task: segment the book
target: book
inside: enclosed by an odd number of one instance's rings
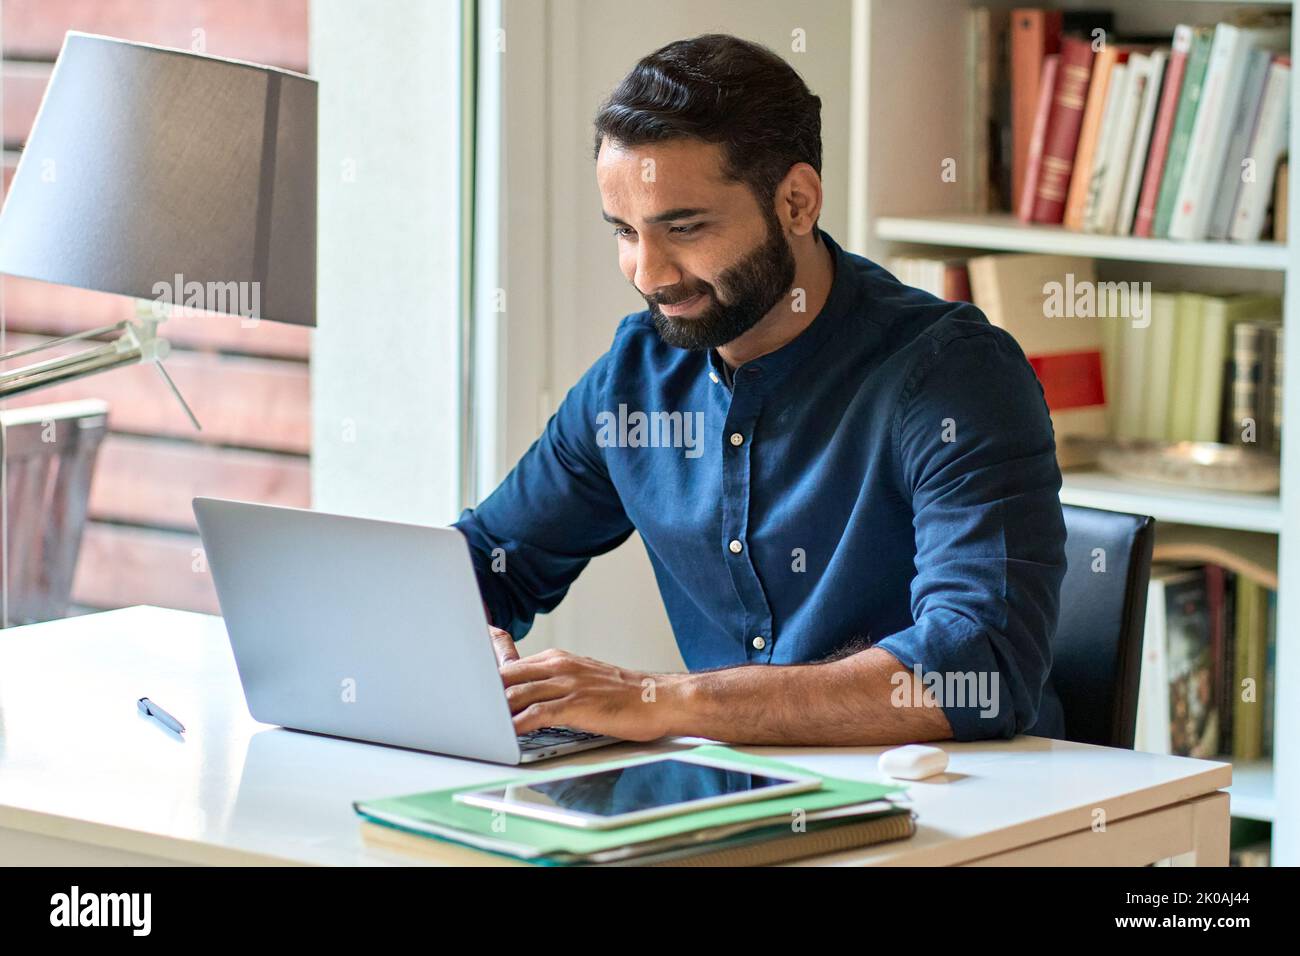
[[[1267,590],[1247,578],[1238,576],[1236,601],[1232,755],[1237,759],[1248,760],[1261,758],[1262,753],[1264,671],[1267,639]]]
[[[1133,236],[1150,237],[1152,233],[1160,188],[1183,85],[1187,61],[1195,33],[1191,26],[1179,25],[1175,30],[1152,132],[1132,230]]]
[[[1140,437],[1154,441],[1164,441],[1168,434],[1171,415],[1171,391],[1175,334],[1180,318],[1177,313],[1178,295],[1165,292],[1153,292],[1151,296],[1150,324],[1147,328],[1133,330],[1148,337],[1149,341],[1144,351],[1146,366],[1143,373],[1144,393],[1142,404],[1142,422]]]
[[[1090,76],[1074,162],[1074,168],[1070,180],[1063,220],[1065,227],[1081,231],[1097,146],[1105,111],[1108,91],[1114,66],[1119,62],[1123,50],[1116,43],[1106,43],[1096,56]]]
[[[1279,164],[1276,176],[1276,183],[1274,197],[1274,211],[1272,237],[1275,242],[1287,243],[1288,211],[1289,162],[1285,159]]]
[[[1279,58],[1270,65],[1248,149],[1249,156],[1255,164],[1253,181],[1243,181],[1237,190],[1229,237],[1235,241],[1247,242],[1258,240],[1262,234],[1278,162],[1288,150],[1290,67],[1286,58]]]
[[[1030,144],[1039,105],[1039,87],[1044,78],[1043,68],[1046,57],[1059,52],[1062,26],[1062,15],[1060,11],[1032,8],[1017,8],[1010,12],[1010,48],[1013,156],[1012,161],[1012,194],[1018,201],[1023,192],[1028,168]]]
[[[1117,438],[1136,439],[1144,438],[1146,419],[1145,415],[1147,354],[1150,337],[1147,329],[1136,328],[1129,322],[1115,322],[1119,329],[1118,340],[1117,386],[1112,402],[1116,410],[1113,416],[1113,433]]]
[[[1177,315],[1171,374],[1168,428],[1166,439],[1170,441],[1193,441],[1196,433],[1196,419],[1203,383],[1200,378],[1202,341],[1204,334],[1204,325],[1201,314],[1202,296],[1193,293],[1181,292],[1177,295],[1176,311]]]
[[[751,833],[766,842],[792,835],[793,813],[800,812],[809,829],[797,836],[812,836],[826,828],[909,814],[892,800],[905,789],[899,785],[848,780],[819,774],[778,761],[739,752],[723,746],[704,745],[685,752],[764,770],[810,772],[822,779],[821,789],[726,806],[709,808],[607,830],[588,830],[494,811],[458,802],[454,796],[463,786],[401,796],[354,801],[353,809],[365,822],[402,830],[423,840],[434,839],[542,865],[574,865],[628,861],[671,850],[703,853],[729,849],[726,840]],[[820,843],[794,841],[780,846],[782,860],[818,852]],[[588,770],[616,769],[637,762],[639,758],[625,758],[589,765]],[[528,774],[530,785],[570,774],[571,767],[549,772]],[[861,829],[855,840],[883,838],[878,827]],[[894,823],[890,839],[910,835],[912,827]],[[477,786],[508,785],[515,780],[501,780]]]
[[[1280,448],[1282,432],[1283,400],[1283,382],[1284,366],[1283,344],[1285,336],[1285,328],[1279,325],[1274,328],[1271,392],[1272,396],[1271,412],[1272,422],[1271,451],[1280,454]]]
[[[1225,379],[1229,389],[1228,416],[1222,427],[1221,435],[1225,442],[1270,451],[1274,449],[1273,381],[1277,374],[1274,362],[1274,353],[1277,347],[1279,327],[1278,322],[1264,316],[1275,308],[1281,310],[1278,301],[1271,297],[1237,297],[1236,321],[1231,324],[1231,350],[1229,366]]]
[[[1219,688],[1215,681],[1212,618],[1206,568],[1153,567],[1149,588],[1140,676],[1135,750],[1198,757],[1211,757],[1219,752]]]
[[[1153,565],[1148,585],[1148,592],[1142,644],[1134,750],[1151,753],[1170,753],[1170,736],[1169,675],[1166,620],[1166,592],[1168,584],[1185,575],[1184,571]]]
[[[975,6],[967,9],[967,67],[965,129],[964,133],[966,160],[969,171],[964,180],[967,184],[967,208],[973,213],[986,213],[994,209],[992,184],[990,180],[991,148],[990,132],[993,115],[993,74],[996,64],[994,13],[989,7]]]
[[[1040,223],[1062,223],[1072,175],[1094,57],[1092,45],[1084,40],[1068,36],[1063,39],[1055,92],[1045,138],[1038,184],[1031,220]]]
[[[1041,382],[1056,436],[1058,459],[1063,469],[1091,461],[1084,450],[1069,447],[1065,439],[1076,436],[1100,437],[1106,433],[1106,408],[1101,349],[1100,323],[1119,320],[1076,312],[1074,289],[1096,284],[1093,260],[1074,256],[1014,255],[975,256],[968,263],[973,300],[991,323],[1007,330],[1017,340]],[[1053,312],[1053,297],[1060,310]]]
[[[1028,147],[1025,170],[1016,214],[1020,220],[1026,222],[1032,221],[1034,201],[1041,172],[1043,152],[1052,103],[1056,87],[1057,75],[1060,58],[1059,54],[1050,54],[1044,60],[1035,119]]]
[[[1244,294],[1199,295],[1202,330],[1199,370],[1197,376],[1197,400],[1195,420],[1190,439],[1196,441],[1215,441],[1226,440],[1222,419],[1224,406],[1230,406],[1231,383],[1236,375],[1233,369],[1233,330],[1237,324],[1249,320],[1268,320],[1281,315],[1281,300],[1274,295]],[[1249,371],[1258,378],[1260,372],[1252,366]],[[1262,407],[1252,412],[1252,416],[1262,413]],[[1239,430],[1240,418],[1232,429]],[[1252,395],[1252,402],[1259,396]]]
[[[1227,239],[1240,184],[1253,170],[1253,158],[1250,153],[1251,139],[1264,90],[1272,55],[1268,50],[1254,49],[1251,53],[1242,87],[1241,97],[1235,108],[1235,114],[1220,180],[1207,232],[1207,238],[1218,240]]]
[[[1168,231],[1168,237],[1183,240],[1205,239],[1229,141],[1234,107],[1240,102],[1250,51],[1256,47],[1272,48],[1286,44],[1290,34],[1289,27],[1251,29],[1221,23],[1216,26],[1177,192],[1174,199]]]
[[[1085,198],[1081,227],[1086,232],[1107,232],[1105,225],[1107,197],[1111,187],[1122,174],[1116,175],[1115,168],[1121,162],[1118,153],[1120,140],[1124,138],[1123,128],[1128,125],[1128,142],[1131,142],[1132,124],[1136,110],[1136,103],[1131,97],[1130,64],[1126,61],[1118,63],[1113,67],[1095,152],[1095,157]],[[1118,186],[1115,190],[1115,205],[1118,200]]]
[[[1261,756],[1269,757],[1273,756],[1274,744],[1273,731],[1274,727],[1276,686],[1275,681],[1277,631],[1277,595],[1275,591],[1266,591],[1264,680],[1262,694]]]
[[[1146,57],[1146,69],[1135,81],[1140,89],[1140,99],[1131,146],[1128,157],[1124,184],[1117,211],[1114,232],[1119,235],[1132,235],[1149,149],[1169,56],[1166,50],[1156,50]]]
[[[640,853],[609,852],[576,859],[553,861],[561,865],[736,867],[765,866],[909,838],[916,832],[915,816],[900,808],[867,819],[827,825],[816,819],[807,822],[805,830],[793,832],[788,819],[760,828],[740,828],[730,835],[711,836],[705,846],[679,839],[664,842],[661,849],[648,849]],[[448,852],[449,843],[398,827],[363,820],[361,826],[363,840],[370,845],[447,863],[474,865],[486,862],[482,852],[466,848],[461,856]],[[505,860],[508,864],[529,865],[525,860]]]
[[[1197,111],[1214,32],[1213,28],[1195,27],[1193,31],[1173,126],[1170,137],[1150,235],[1159,238],[1168,238],[1169,227],[1178,193]]]
[[[944,259],[910,256],[894,256],[889,259],[889,271],[904,284],[918,288],[946,301],[971,301],[969,278],[965,259],[958,258]]]

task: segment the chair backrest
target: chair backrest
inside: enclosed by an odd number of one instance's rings
[[[1064,505],[1067,567],[1060,591],[1060,610],[1054,642],[1051,680],[1063,707],[1066,740],[1132,749],[1134,741],[1142,646],[1155,523],[1150,517]]]
[[[90,488],[98,449],[107,430],[107,403],[100,400],[81,400],[0,411],[0,456],[4,460],[3,545],[0,549],[0,627],[65,617],[70,605],[72,584],[89,502]]]

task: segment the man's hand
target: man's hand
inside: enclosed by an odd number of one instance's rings
[[[649,675],[555,649],[549,649],[532,656],[503,663],[500,668],[517,734],[549,726],[563,726],[638,741],[655,740],[669,733],[670,694],[676,675]]]
[[[509,632],[499,628],[489,625],[490,636],[499,667],[509,661],[519,661],[519,655],[515,644]]]

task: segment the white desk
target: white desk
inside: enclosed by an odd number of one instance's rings
[[[148,607],[138,607],[0,631],[0,864],[408,864],[417,860],[364,845],[350,801],[488,780],[512,772],[499,766],[268,728],[248,716],[221,618]],[[828,864],[1136,864],[1176,856],[1177,862],[1224,866],[1227,862],[1230,765],[1023,737],[1007,742],[944,745],[951,754],[950,771],[941,778],[911,785],[919,830],[913,839],[819,859]],[[755,748],[759,752],[843,777],[873,778],[879,749]],[[179,739],[135,711],[139,696],[150,696],[187,725],[186,740]],[[623,744],[570,758],[582,762],[697,743],[683,739],[651,747]],[[449,862],[481,857],[447,847]],[[1093,831],[1096,809],[1105,812],[1105,832]]]

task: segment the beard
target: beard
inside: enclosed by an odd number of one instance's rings
[[[716,286],[704,281],[671,293],[645,296],[658,334],[667,345],[691,351],[706,351],[732,342],[755,326],[791,288],[795,277],[796,265],[792,251],[775,215],[769,211],[766,217],[767,231],[764,243],[719,275]],[[701,293],[708,297],[709,305],[696,317],[673,317],[665,315],[659,308],[660,304],[673,305]]]

